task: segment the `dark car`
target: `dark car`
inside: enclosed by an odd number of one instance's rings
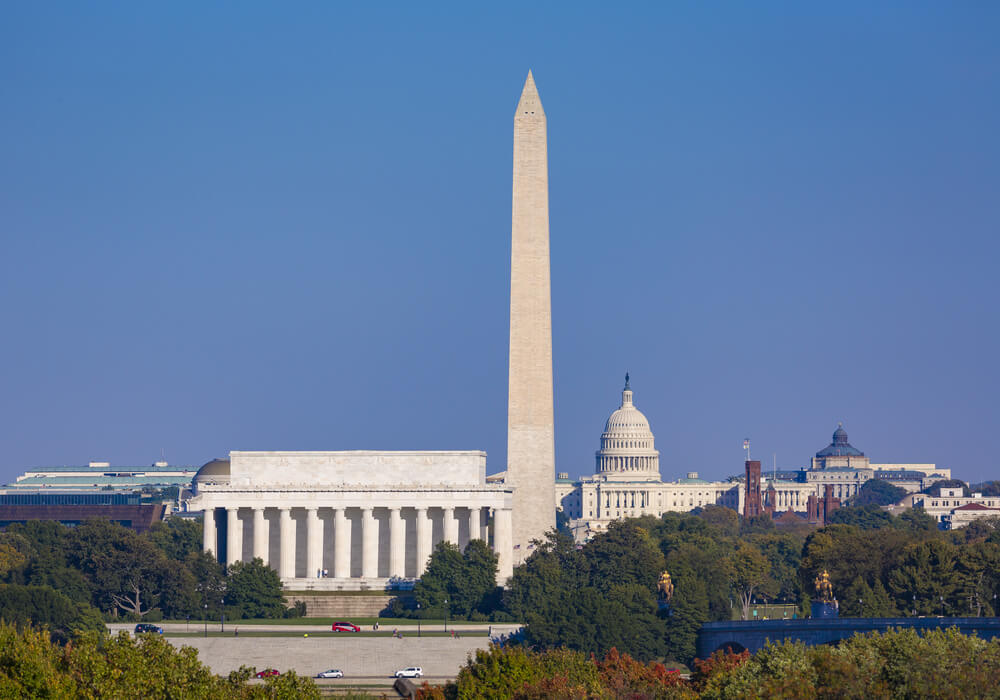
[[[140,623],[135,626],[134,631],[136,635],[147,633],[163,634],[164,630],[159,626],[147,623]]]
[[[332,631],[337,632],[360,632],[360,627],[349,622],[345,622],[334,622],[331,627]]]
[[[255,674],[257,678],[261,679],[276,676],[280,676],[280,672],[275,669],[271,668],[260,671]]]

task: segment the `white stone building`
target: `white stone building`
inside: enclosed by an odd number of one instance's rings
[[[659,454],[655,447],[654,436],[645,415],[635,407],[627,374],[621,406],[608,417],[596,456],[595,475],[573,482],[564,473],[556,480],[556,506],[567,515],[576,540],[583,541],[605,530],[610,523],[621,518],[645,515],[659,516],[666,512],[686,512],[706,505],[717,504],[740,510],[743,496],[740,484],[733,482],[711,482],[698,478],[697,472],[689,472],[686,477],[673,482],[662,482],[659,465]]]
[[[743,479],[736,477],[723,481],[706,481],[693,472],[672,482],[662,482],[658,455],[648,420],[633,404],[633,395],[627,374],[621,405],[607,420],[596,457],[595,475],[573,481],[561,472],[556,481],[556,506],[567,516],[576,540],[583,541],[604,530],[615,519],[645,515],[659,516],[666,512],[686,512],[708,505],[722,505],[742,513],[745,497]],[[776,514],[790,510],[806,514],[809,496],[823,497],[827,485],[832,486],[834,497],[844,501],[855,494],[867,480],[882,479],[911,491],[917,491],[950,476],[950,470],[931,464],[872,464],[863,452],[851,446],[842,425],[837,427],[830,445],[816,453],[809,468],[762,474],[761,494]],[[495,475],[491,479],[501,483],[504,475]]]
[[[816,453],[809,468],[803,470],[805,481],[813,486],[818,496],[822,495],[825,485],[833,485],[833,496],[844,501],[857,493],[863,484],[872,479],[884,480],[911,493],[922,490],[939,481],[951,478],[951,469],[941,468],[932,463],[886,464],[875,464],[861,451],[850,445],[847,434],[841,423],[835,431],[830,445]]]
[[[940,488],[938,496],[923,494],[914,494],[906,499],[902,505],[912,507],[919,507],[938,521],[940,527],[944,529],[956,529],[964,527],[975,519],[1000,516],[1000,497],[985,497],[980,493],[974,493],[970,496],[965,496],[962,488],[946,488]]]
[[[498,580],[502,583],[512,574],[512,490],[503,485],[485,483],[486,453],[478,451],[406,452],[349,451],[341,452],[231,452],[228,460],[215,460],[201,467],[194,480],[195,497],[188,503],[191,510],[205,509],[204,550],[214,552],[226,564],[258,557],[277,570],[286,589],[358,590],[405,587],[422,574],[434,546],[444,539],[463,547],[473,538],[488,541],[499,556]]]

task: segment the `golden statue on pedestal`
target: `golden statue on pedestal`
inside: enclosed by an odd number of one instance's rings
[[[670,576],[668,572],[664,571],[660,576],[657,585],[658,599],[662,604],[669,603],[674,592],[674,587]]]
[[[816,595],[818,601],[829,604],[834,602],[833,590],[828,573],[825,569],[815,580]]]

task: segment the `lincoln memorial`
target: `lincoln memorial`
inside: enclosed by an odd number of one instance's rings
[[[286,589],[348,590],[389,588],[420,577],[434,546],[444,539],[463,548],[473,538],[488,542],[499,557],[498,582],[503,583],[512,575],[512,488],[501,484],[486,484],[486,453],[479,451],[432,451],[410,452],[354,451],[332,452],[232,451],[228,460],[214,460],[201,467],[193,482],[196,495],[188,507],[205,510],[203,547],[227,564],[258,558],[277,570]]]

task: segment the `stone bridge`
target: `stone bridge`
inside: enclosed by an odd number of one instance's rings
[[[956,617],[952,618],[936,617],[911,617],[907,618],[845,618],[710,622],[703,625],[698,635],[697,654],[698,658],[706,658],[719,649],[730,649],[735,652],[748,650],[753,653],[763,648],[767,641],[779,642],[785,640],[800,641],[810,646],[830,643],[849,638],[857,633],[882,632],[895,628],[912,628],[920,632],[933,629],[956,627],[964,634],[978,636],[985,639],[1000,637],[1000,617]]]

